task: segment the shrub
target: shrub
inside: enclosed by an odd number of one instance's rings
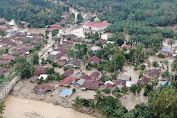
[[[50,59],[46,59],[46,63],[47,61],[50,65],[52,62]]]
[[[120,93],[116,93],[116,98],[121,98],[123,95]]]
[[[106,87],[103,91],[108,94],[109,93],[111,92],[110,88],[108,88]]]
[[[87,100],[82,98],[81,101],[81,103],[84,105],[82,106],[89,107],[90,105],[90,100]]]
[[[62,65],[59,65],[58,68],[62,68]]]
[[[53,67],[57,67],[57,63],[55,62],[53,62],[52,65]]]
[[[142,78],[144,73],[143,72],[143,71],[139,73],[139,79]]]
[[[72,86],[68,85],[67,84],[67,88],[70,88]]]
[[[66,66],[63,68],[65,72],[67,70],[70,68]]]
[[[86,65],[86,69],[89,70],[91,70],[91,67],[88,65]]]
[[[159,53],[158,56],[160,58],[165,58],[167,56],[165,54]]]
[[[100,42],[95,44],[98,46],[101,46],[103,44]]]
[[[153,61],[152,64],[154,67],[159,67],[159,63],[157,61]]]
[[[112,94],[116,95],[116,93],[120,92],[120,90],[117,86],[112,92]]]
[[[76,92],[76,89],[74,88],[71,90],[74,92]]]
[[[141,66],[141,70],[145,70],[146,66],[144,64],[142,65]]]

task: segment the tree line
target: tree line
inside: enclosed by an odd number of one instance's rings
[[[12,19],[13,19],[18,23],[16,24],[20,24],[20,21],[25,21],[29,23],[28,26],[29,27],[42,28],[46,26],[47,25],[51,25],[55,23],[55,22],[59,22],[62,20],[61,15],[63,11],[69,11],[69,8],[61,5],[57,3],[58,4],[55,4],[52,2],[48,0],[4,0],[6,1],[2,0],[0,2],[0,17],[4,18],[9,21]]]

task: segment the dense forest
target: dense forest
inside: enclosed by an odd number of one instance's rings
[[[58,4],[54,4],[54,3],[47,0],[0,0],[0,17],[9,20],[14,19],[16,20],[18,24],[21,21],[25,21],[29,23],[28,27],[34,27],[39,28],[47,26],[45,25],[50,25],[55,23],[61,21],[61,13],[64,11],[69,11],[69,8],[67,7],[62,6]]]
[[[176,17],[177,16],[176,12],[177,8],[176,9],[177,4],[177,0],[108,0],[82,0],[61,0],[64,1],[69,5],[74,7],[76,5],[82,6],[92,13],[98,13],[98,14],[102,20],[107,20],[112,23],[118,23],[125,20],[132,21],[142,21],[140,22],[144,25],[149,25],[153,26],[156,25],[163,26],[172,25],[176,23],[177,22]]]
[[[177,0],[98,0],[65,0],[61,0],[64,2],[70,6],[71,6],[78,9],[81,8],[77,6],[80,6],[84,8],[85,8],[85,12],[90,12],[96,14],[103,21],[107,21],[113,24],[109,28],[108,26],[107,32],[115,33],[118,32],[122,32],[131,35],[130,40],[131,38],[132,42],[128,42],[128,44],[134,45],[132,44],[142,43],[147,47],[152,47],[153,45],[153,40],[156,40],[155,36],[156,37],[161,36],[159,37],[168,38],[177,38],[177,34],[174,31],[167,29],[160,30],[154,26],[164,26],[175,25],[177,22]],[[161,42],[162,40],[158,41],[156,42]],[[163,38],[158,38],[161,39]]]

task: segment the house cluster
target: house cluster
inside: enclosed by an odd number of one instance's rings
[[[24,55],[29,54],[31,49],[32,49],[38,44],[42,44],[44,40],[43,38],[43,34],[30,33],[30,34],[25,33],[21,32],[16,32],[12,33],[13,34],[6,36],[9,38],[0,38],[0,47],[4,49],[8,49],[10,54],[18,53],[20,55]]]
[[[57,61],[61,59],[62,56],[65,56],[67,51],[72,45],[67,43],[68,42],[64,42],[66,43],[58,44],[58,47],[51,52],[48,56],[47,58],[53,61]]]
[[[12,55],[4,54],[1,56],[0,57],[0,67],[1,65],[0,70],[0,76],[3,75],[5,75],[6,77],[7,73],[5,72],[8,72],[8,68],[9,70],[8,66],[5,65],[8,64],[12,61],[15,60],[16,57]]]
[[[64,23],[65,24],[67,22],[71,14],[72,13],[68,12],[64,11],[66,12],[62,12],[62,17],[61,15],[62,19],[60,22],[56,22],[56,23],[50,26],[51,27],[46,30],[52,31],[56,29],[60,29]]]
[[[100,81],[102,74],[100,72],[96,71],[93,72],[89,75],[87,75],[87,74],[83,72],[79,72],[75,74],[74,73],[71,69],[69,73],[68,71],[67,74],[66,73],[66,72],[62,75],[65,75],[65,76],[67,75],[68,76],[60,82],[59,85],[63,86],[67,86],[72,84],[77,87],[79,87],[83,90],[89,89],[90,90],[96,90],[99,86],[104,84],[104,83]]]
[[[0,25],[0,31],[6,33],[7,33],[7,30],[11,28],[11,26],[7,24],[3,24],[5,25]]]

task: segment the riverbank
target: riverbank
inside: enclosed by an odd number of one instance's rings
[[[94,99],[95,91],[87,90],[89,91],[82,91],[81,89],[77,89],[77,91],[68,98],[66,99],[60,98],[59,96],[62,91],[65,87],[61,86],[56,87],[54,91],[44,94],[36,94],[33,90],[36,84],[30,82],[30,80],[21,80],[23,81],[19,81],[17,85],[14,87],[12,92],[11,93],[12,96],[23,99],[27,99],[36,101],[40,101],[57,105],[61,106],[65,108],[71,108],[72,110],[72,104],[74,99],[78,96],[81,98],[90,99]],[[90,111],[90,109],[82,108],[84,109],[80,109],[79,112],[85,113],[91,116],[97,117],[98,118],[102,118],[101,114],[97,111]],[[58,84],[59,83],[55,81],[48,83],[52,86],[57,86]],[[75,88],[72,85],[70,89]]]
[[[20,98],[15,97],[11,95],[9,95],[5,100],[6,109],[4,113],[4,118],[95,118],[95,117],[87,115],[88,114],[81,113],[74,110],[70,108],[65,108],[61,106],[50,104],[52,103],[47,103],[45,102],[32,100]]]

